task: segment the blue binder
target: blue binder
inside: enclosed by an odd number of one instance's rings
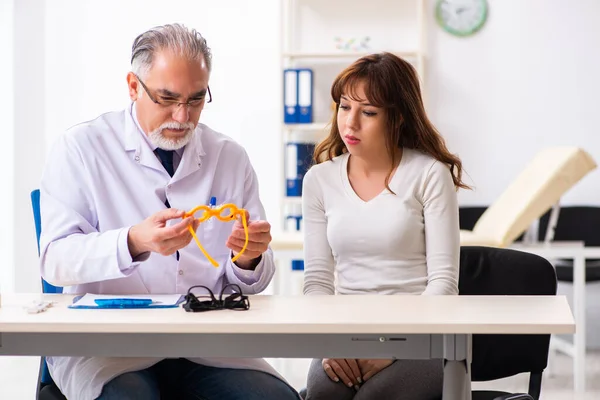
[[[311,123],[313,120],[312,116],[313,114],[312,108],[313,100],[313,73],[311,69],[299,69],[298,72],[298,123]]]
[[[287,211],[285,217],[286,222],[285,227],[285,231],[295,231],[297,232],[302,230],[302,204],[290,204],[286,207]]]
[[[315,143],[307,143],[291,142],[286,144],[286,196],[302,196],[302,181],[305,174],[312,164],[312,158],[315,148]]]
[[[294,124],[299,123],[311,123],[313,119],[313,113],[312,109],[313,99],[313,71],[307,68],[293,69],[284,69],[284,123]]]
[[[283,81],[284,88],[284,123],[297,123],[298,119],[297,115],[298,87],[298,74],[296,69],[284,69],[284,83]]]
[[[292,266],[292,270],[295,271],[304,271],[304,260],[302,259],[295,259],[291,261]]]
[[[286,221],[291,221],[290,225],[287,226],[291,226],[291,229],[288,228],[288,230],[293,231],[301,231],[302,223],[302,215],[289,215],[286,217]]]

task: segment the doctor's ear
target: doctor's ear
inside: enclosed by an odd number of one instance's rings
[[[139,90],[139,83],[134,73],[130,71],[127,75],[127,80],[130,99],[135,102],[138,99],[139,95],[138,96]]]

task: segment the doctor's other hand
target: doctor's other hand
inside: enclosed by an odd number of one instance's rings
[[[322,362],[323,369],[330,379],[336,382],[342,381],[347,386],[352,388],[353,387],[358,390],[359,386],[362,382],[362,374],[356,359],[336,359],[324,358]]]
[[[270,231],[272,226],[266,221],[260,220],[250,221],[248,212],[244,211],[248,228],[248,243],[246,248],[242,255],[234,262],[237,266],[243,269],[251,269],[255,267],[261,259],[261,255],[267,250],[272,239]],[[239,217],[233,225],[232,231],[225,245],[236,255],[242,250],[245,242],[245,234],[243,224]]]
[[[165,256],[170,255],[189,244],[192,239],[192,236],[188,229],[189,224],[193,226],[194,230],[197,229],[198,223],[192,216],[185,218],[171,226],[167,226],[167,220],[182,218],[185,211],[169,208],[158,212],[152,215],[140,223],[131,227],[128,236],[128,245],[132,259],[145,252],[155,252]]]

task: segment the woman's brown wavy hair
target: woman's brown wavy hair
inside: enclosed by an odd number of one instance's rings
[[[385,52],[364,56],[356,61],[337,76],[331,88],[331,95],[335,105],[329,135],[316,146],[313,158],[316,164],[331,159],[348,151],[341,137],[337,124],[337,117],[340,104],[340,99],[343,94],[355,100],[366,100],[358,99],[355,92],[359,82],[365,82],[365,92],[368,102],[376,107],[385,108],[387,116],[388,133],[385,146],[392,161],[392,167],[386,179],[386,188],[393,171],[398,162],[397,148],[408,148],[421,151],[448,165],[456,188],[470,188],[462,180],[462,164],[460,159],[449,151],[443,138],[427,117],[423,104],[418,75],[411,64],[395,55]]]

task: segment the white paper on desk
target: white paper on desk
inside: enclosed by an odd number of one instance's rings
[[[96,299],[151,299],[153,304],[145,308],[175,307],[179,304],[182,297],[180,294],[150,294],[130,295],[108,294],[90,294],[88,293],[73,303],[69,308],[100,308],[95,302]]]

